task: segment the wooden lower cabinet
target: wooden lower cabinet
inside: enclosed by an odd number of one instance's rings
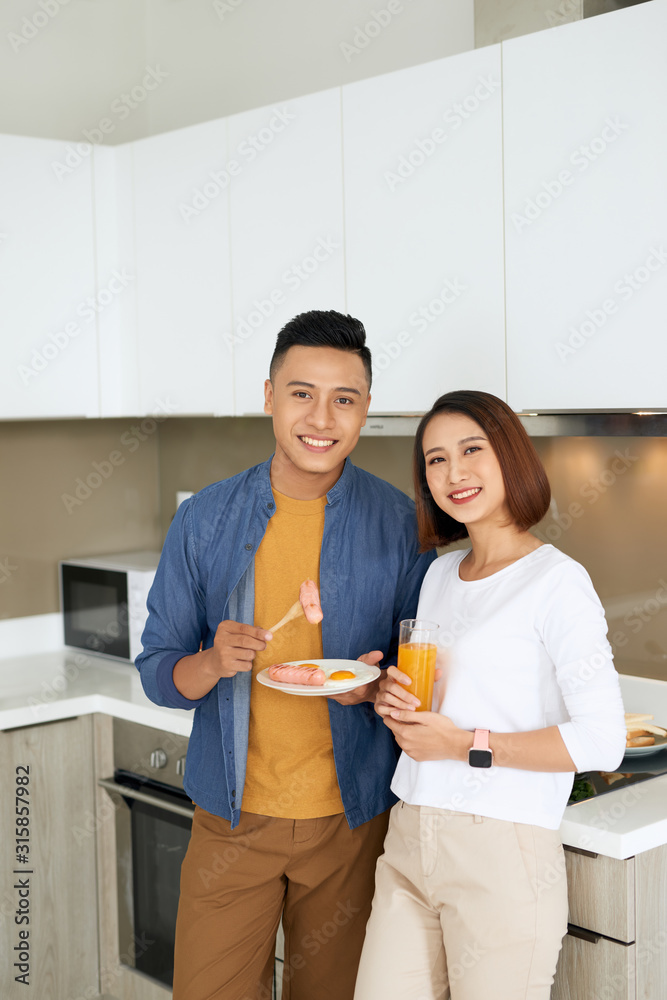
[[[551,995],[552,1000],[636,1000],[635,979],[635,944],[628,945],[600,936],[596,940],[594,935],[587,939],[576,936],[576,931],[567,934],[564,940],[555,981]]]
[[[579,927],[589,929],[608,938],[627,943],[635,941],[635,858],[619,860],[600,855],[592,857],[565,848],[569,896],[569,922]]]
[[[667,846],[661,846],[622,861],[565,847],[565,854],[568,883],[570,929],[564,940],[550,1000],[667,1000]]]
[[[97,925],[95,814],[93,771],[92,719],[88,716],[0,732],[0,772],[2,783],[0,810],[0,995],[3,1000],[22,1000],[30,996],[42,1000],[88,1000],[99,995],[99,971]],[[25,855],[28,863],[16,859]]]

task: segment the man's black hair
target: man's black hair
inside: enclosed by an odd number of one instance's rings
[[[288,350],[294,346],[330,347],[358,354],[363,363],[370,391],[372,377],[371,354],[366,344],[366,333],[362,322],[357,319],[333,310],[312,310],[298,315],[288,322],[278,334],[276,344],[270,365],[269,377],[272,381]]]

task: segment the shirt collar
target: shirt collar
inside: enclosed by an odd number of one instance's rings
[[[344,498],[350,488],[355,468],[348,455],[345,461],[342,473],[337,481],[327,493],[328,505],[332,505]],[[263,503],[273,505],[274,499],[271,487],[270,474],[271,463],[274,456],[259,465],[259,492]]]
[[[351,482],[354,472],[354,467],[348,455],[345,461],[342,473],[337,481],[327,493],[328,504],[331,505],[344,498],[350,488]]]

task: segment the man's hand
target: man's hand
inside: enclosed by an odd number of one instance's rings
[[[272,634],[265,629],[225,619],[218,626],[212,648],[208,650],[208,659],[205,670],[217,679],[233,677],[237,672],[251,672],[255,655],[265,649],[267,642],[272,639]]]
[[[213,647],[184,657],[175,664],[172,675],[175,686],[185,697],[193,701],[204,697],[217,683],[219,679],[233,677],[237,672],[251,672],[254,656],[266,648],[266,643],[272,639],[272,634],[264,629],[225,619],[217,628]]]
[[[368,701],[374,703],[378,691],[381,678],[379,678],[374,681],[348,692],[337,695],[328,696],[342,705],[353,705]],[[384,656],[383,652],[379,650],[374,650],[357,658],[357,662],[362,662],[370,666],[376,666]]]

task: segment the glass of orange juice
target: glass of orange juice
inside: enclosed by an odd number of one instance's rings
[[[431,621],[408,619],[400,622],[397,668],[412,679],[406,690],[420,700],[420,705],[416,707],[416,711],[431,711],[432,702],[437,648],[434,639],[439,625]]]

